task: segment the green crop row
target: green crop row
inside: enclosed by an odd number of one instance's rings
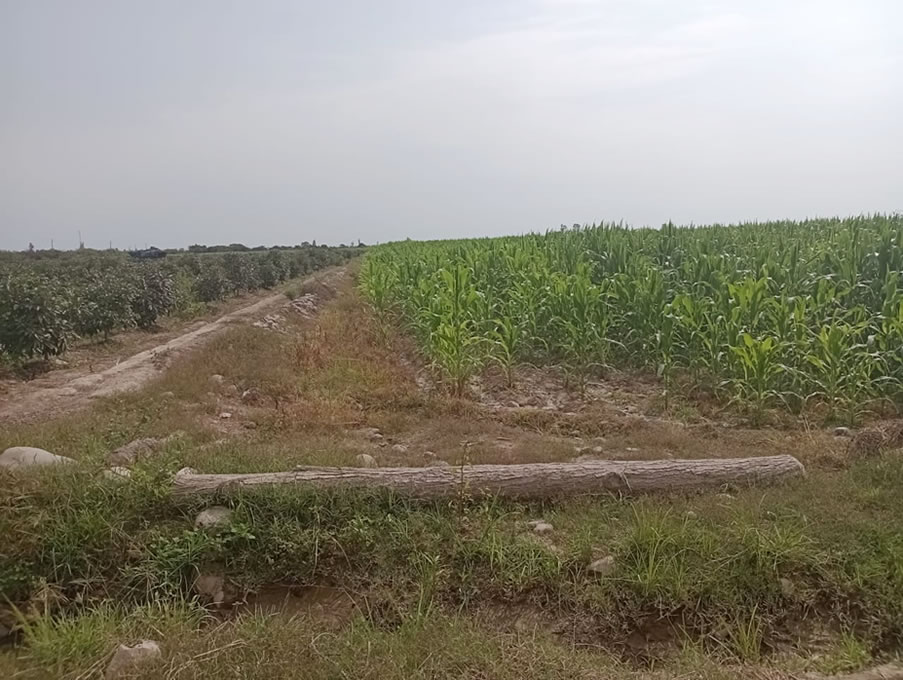
[[[560,364],[577,385],[611,365],[647,368],[661,376],[666,399],[679,375],[694,386],[746,404],[758,416],[765,407],[782,406],[798,411],[816,402],[827,409],[829,417],[854,419],[871,404],[903,402],[903,215],[877,215],[857,218],[684,227],[632,229],[610,224],[510,237],[456,241],[392,243],[375,248],[366,256],[361,273],[361,287],[380,316],[400,315],[456,394],[463,391],[469,377],[488,363],[500,364],[511,381],[518,362]]]
[[[161,260],[135,261],[120,252],[72,253],[65,257],[48,259],[34,258],[25,253],[4,258],[0,264],[0,355],[12,360],[55,356],[63,353],[74,338],[106,337],[118,330],[131,327],[152,328],[162,316],[177,313],[189,314],[201,306],[262,288],[272,288],[286,279],[304,275],[321,268],[341,263],[359,252],[351,248],[306,247],[290,250],[276,249],[262,252],[174,255]]]

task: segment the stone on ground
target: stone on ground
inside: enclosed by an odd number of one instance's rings
[[[592,562],[586,569],[590,572],[602,576],[610,574],[615,569],[615,560],[613,556],[609,555]]]
[[[153,437],[147,437],[132,441],[122,446],[115,450],[107,456],[107,463],[113,466],[121,466],[126,467],[134,464],[140,460],[152,456],[165,442],[165,440]]]
[[[65,463],[75,463],[73,459],[63,456],[57,455],[42,449],[34,447],[22,446],[17,446],[6,449],[0,456],[0,467],[11,468],[17,468],[35,466],[51,465]]]
[[[240,398],[243,403],[250,404],[255,404],[260,401],[260,392],[255,388],[250,388],[243,391]]]
[[[364,467],[373,468],[378,467],[378,463],[374,457],[368,454],[363,453],[356,455],[355,460],[356,464],[360,467]]]
[[[218,605],[224,603],[226,598],[225,591],[225,579],[222,574],[214,573],[203,573],[198,576],[194,583],[194,591],[206,602]]]
[[[222,385],[225,380],[224,376],[220,374],[214,374],[210,376],[210,380],[211,384],[218,385]]]
[[[145,640],[133,646],[120,645],[116,651],[107,667],[105,674],[106,680],[110,680],[132,674],[136,667],[161,659],[162,653],[157,642],[150,640]]]
[[[108,479],[121,482],[129,479],[131,474],[131,470],[125,467],[118,466],[114,466],[109,469],[103,471],[103,476]]]
[[[194,524],[195,528],[204,529],[227,527],[231,521],[232,511],[230,508],[223,506],[211,506],[201,511],[196,517]]]
[[[544,521],[539,520],[537,521],[531,521],[529,524],[534,532],[538,534],[543,534],[552,532],[554,529],[553,525],[549,523]]]

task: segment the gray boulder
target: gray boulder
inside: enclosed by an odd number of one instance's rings
[[[193,587],[195,592],[204,602],[216,605],[223,604],[226,600],[226,589],[225,578],[222,574],[216,573],[201,573],[196,579]]]
[[[601,576],[605,576],[611,573],[615,567],[615,560],[613,556],[609,555],[592,562],[586,569],[590,572]]]
[[[535,533],[540,534],[544,534],[552,532],[554,529],[553,525],[545,521],[541,520],[533,520],[527,523],[532,529]]]
[[[230,525],[232,514],[232,510],[224,506],[212,506],[200,512],[196,517],[194,524],[195,528],[204,529],[209,529],[220,528]]]
[[[378,463],[374,457],[368,454],[362,453],[355,456],[355,460],[356,464],[360,467],[374,468],[378,467]]]
[[[120,645],[114,654],[105,672],[105,680],[112,680],[132,673],[136,667],[161,659],[162,654],[157,642],[150,640],[145,640],[133,646]]]
[[[50,465],[65,463],[75,463],[73,459],[64,456],[60,456],[39,448],[24,446],[17,446],[6,449],[0,456],[0,467],[12,469],[24,467]]]

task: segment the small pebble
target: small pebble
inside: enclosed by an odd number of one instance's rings
[[[220,419],[230,419],[233,415],[229,412],[222,412],[218,415]]]
[[[534,533],[540,534],[544,534],[552,532],[555,528],[550,523],[544,522],[539,522],[532,526]]]
[[[376,459],[368,454],[362,453],[355,456],[355,461],[358,467],[374,468],[378,467]]]

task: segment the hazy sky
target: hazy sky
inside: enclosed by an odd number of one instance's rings
[[[87,246],[182,246],[196,242],[294,243],[309,239],[329,243],[516,233],[578,222],[621,219],[636,225],[903,211],[903,3],[899,0],[353,0],[0,0],[0,248],[74,246],[80,229]]]

